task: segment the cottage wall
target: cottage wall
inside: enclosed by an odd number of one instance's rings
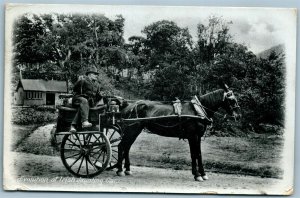
[[[26,99],[24,96],[24,105],[27,106],[36,106],[45,105],[46,103],[46,93],[43,92],[42,94],[42,98],[40,99]]]
[[[22,87],[19,87],[19,88],[15,94],[14,95],[14,104],[17,105],[23,105],[24,101],[24,91]]]
[[[35,106],[46,105],[46,92],[43,92],[42,95],[42,99],[24,99],[24,105],[31,106]],[[63,93],[55,93],[55,105],[62,105],[62,99],[59,99],[59,95]]]

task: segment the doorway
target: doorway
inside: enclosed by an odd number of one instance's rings
[[[55,93],[46,93],[46,105],[55,105]]]

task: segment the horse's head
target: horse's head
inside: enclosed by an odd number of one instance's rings
[[[224,93],[223,100],[221,107],[225,110],[226,110],[227,114],[228,114],[234,118],[235,120],[240,118],[241,117],[240,110],[240,106],[238,104],[237,98],[235,96],[232,90],[230,90],[226,84],[223,84]]]

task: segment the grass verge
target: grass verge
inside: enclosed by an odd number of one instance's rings
[[[12,129],[13,137],[11,140],[11,149],[13,150],[17,149],[24,140],[29,137],[32,132],[40,126],[36,124],[32,124],[30,125],[12,125]]]
[[[281,178],[283,173],[280,167],[280,163],[283,144],[283,140],[282,136],[256,135],[252,137],[207,137],[202,142],[202,154],[204,166],[207,171],[242,174],[264,177]],[[130,155],[131,159],[131,164],[145,166],[179,169],[191,169],[191,162],[188,142],[174,138],[166,138],[151,134],[141,134],[132,147]]]

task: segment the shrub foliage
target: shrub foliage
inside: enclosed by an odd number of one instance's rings
[[[28,124],[41,124],[45,123],[54,122],[57,118],[57,113],[52,110],[49,111],[44,109],[43,110],[39,110],[42,108],[14,108],[12,112],[12,122],[15,124],[25,125]]]

